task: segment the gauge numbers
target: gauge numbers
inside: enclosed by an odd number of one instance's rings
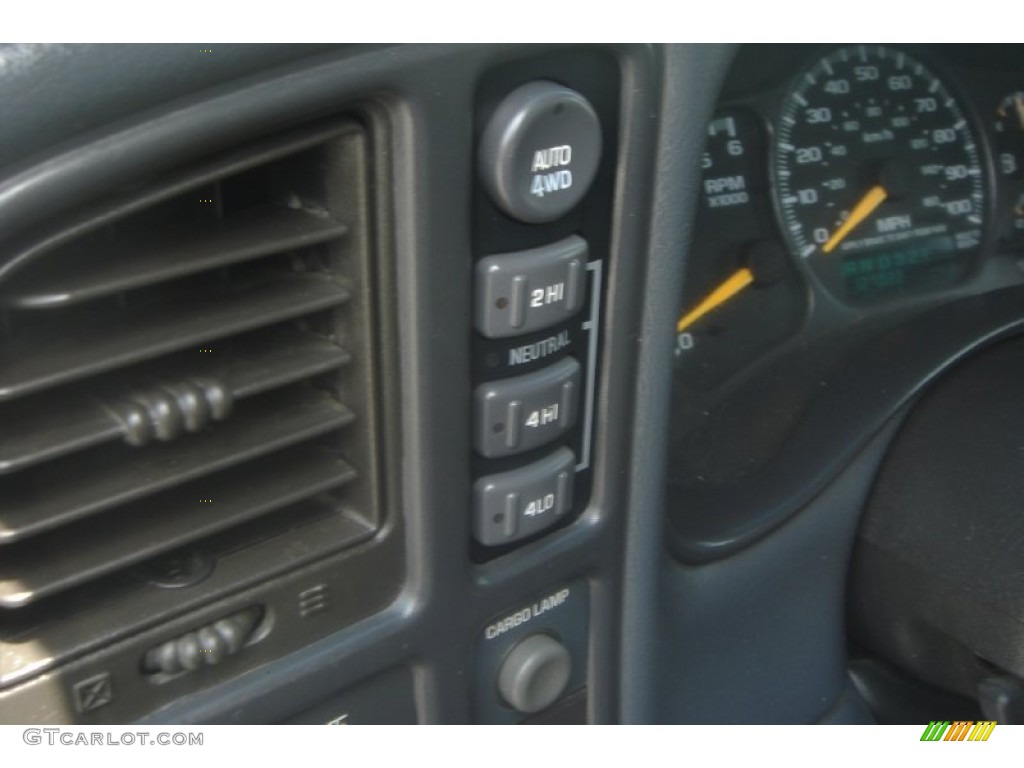
[[[880,46],[851,46],[836,50],[801,74],[783,105],[772,153],[777,205],[785,241],[794,254],[806,259],[812,270],[835,295],[853,302],[874,301],[910,291],[935,290],[961,282],[969,271],[982,240],[986,193],[981,148],[959,103],[940,79],[906,53]]]
[[[708,125],[706,147],[702,157],[703,189],[702,201],[707,208],[717,210],[750,204],[750,189],[757,189],[761,180],[756,177],[757,166],[751,160],[757,157],[758,146],[764,146],[759,141],[758,125],[745,113],[727,112],[716,117]]]
[[[765,125],[754,112],[741,108],[727,108],[718,112],[709,124],[702,163],[701,198],[693,244],[676,326],[676,361],[680,379],[687,391],[712,391],[750,365],[796,331],[806,311],[806,290],[797,268],[777,237],[767,180]]]

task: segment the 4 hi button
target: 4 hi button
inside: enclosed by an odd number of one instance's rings
[[[574,358],[566,358],[541,370],[520,376],[482,384],[474,391],[475,409],[475,448],[484,457],[493,458],[521,453],[551,442],[563,435],[575,424],[578,410],[581,371],[579,363]]]
[[[581,201],[596,175],[601,153],[602,137],[598,117],[589,102],[579,93],[552,82],[538,81],[521,86],[508,95],[496,109],[486,127],[481,140],[479,161],[482,181],[495,204],[511,217],[527,223],[545,223],[561,217]]]

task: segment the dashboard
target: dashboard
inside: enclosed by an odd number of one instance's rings
[[[939,719],[1022,721],[1020,522],[1024,301],[1024,52],[1019,45],[418,45],[2,46],[0,94],[12,108],[0,141],[0,723],[914,723]]]
[[[680,469],[679,492],[743,482],[781,451],[795,422],[823,387],[863,388],[877,371],[839,370],[854,354],[883,344],[896,331],[963,301],[1019,286],[1022,280],[1021,135],[1022,97],[1016,83],[1020,75],[999,50],[977,53],[950,47],[836,46],[752,46],[740,51],[708,129],[692,256],[680,305],[675,354],[676,428],[673,455]],[[890,414],[864,413],[853,399],[834,406],[854,410],[868,422]],[[806,471],[822,459],[808,458]]]
[[[946,368],[1016,330],[1015,309],[1024,277],[1021,156],[1024,107],[1017,54],[1007,47],[838,45],[754,46],[740,48],[708,125],[696,221],[677,319],[668,487],[671,549],[683,563],[713,564],[749,547],[833,494],[852,462],[864,461],[879,433],[898,429],[912,406]],[[855,648],[875,660],[874,648],[930,680],[972,697],[977,681],[955,683],[931,662],[919,662],[937,638],[906,615],[964,638],[964,626],[952,631],[946,618],[924,617],[912,606],[922,598],[904,593],[908,573],[888,571],[890,581],[864,576],[874,548],[898,550],[876,532],[862,535],[853,563],[850,617]],[[908,540],[911,515],[878,500],[886,491],[861,481],[861,530],[883,529],[905,548],[892,557],[926,568],[933,577],[959,568],[985,570],[985,557],[952,544],[943,567],[929,553],[917,559]],[[909,477],[888,480],[897,486],[920,474],[946,492],[997,480],[940,479],[938,466],[922,468],[928,457],[918,454],[900,464]],[[913,520],[918,535],[959,538],[964,532],[943,527],[941,518],[952,511],[933,496],[933,508]],[[966,445],[969,428],[947,420],[934,440]],[[961,494],[955,515],[985,517],[983,494],[968,502]],[[870,681],[857,682],[875,704]],[[871,660],[864,675],[877,683]],[[858,578],[872,583],[858,591]]]

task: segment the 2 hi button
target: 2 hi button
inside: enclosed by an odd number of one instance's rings
[[[577,92],[552,82],[538,81],[521,86],[509,94],[496,109],[482,135],[479,157],[482,182],[496,205],[512,218],[528,223],[542,223],[554,220],[564,215],[581,201],[595,178],[600,158],[602,139],[600,124],[596,113],[587,100]]]

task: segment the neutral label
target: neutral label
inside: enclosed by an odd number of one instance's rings
[[[510,366],[519,365],[541,359],[558,352],[570,344],[569,331],[566,330],[537,342],[509,349],[508,363]]]

